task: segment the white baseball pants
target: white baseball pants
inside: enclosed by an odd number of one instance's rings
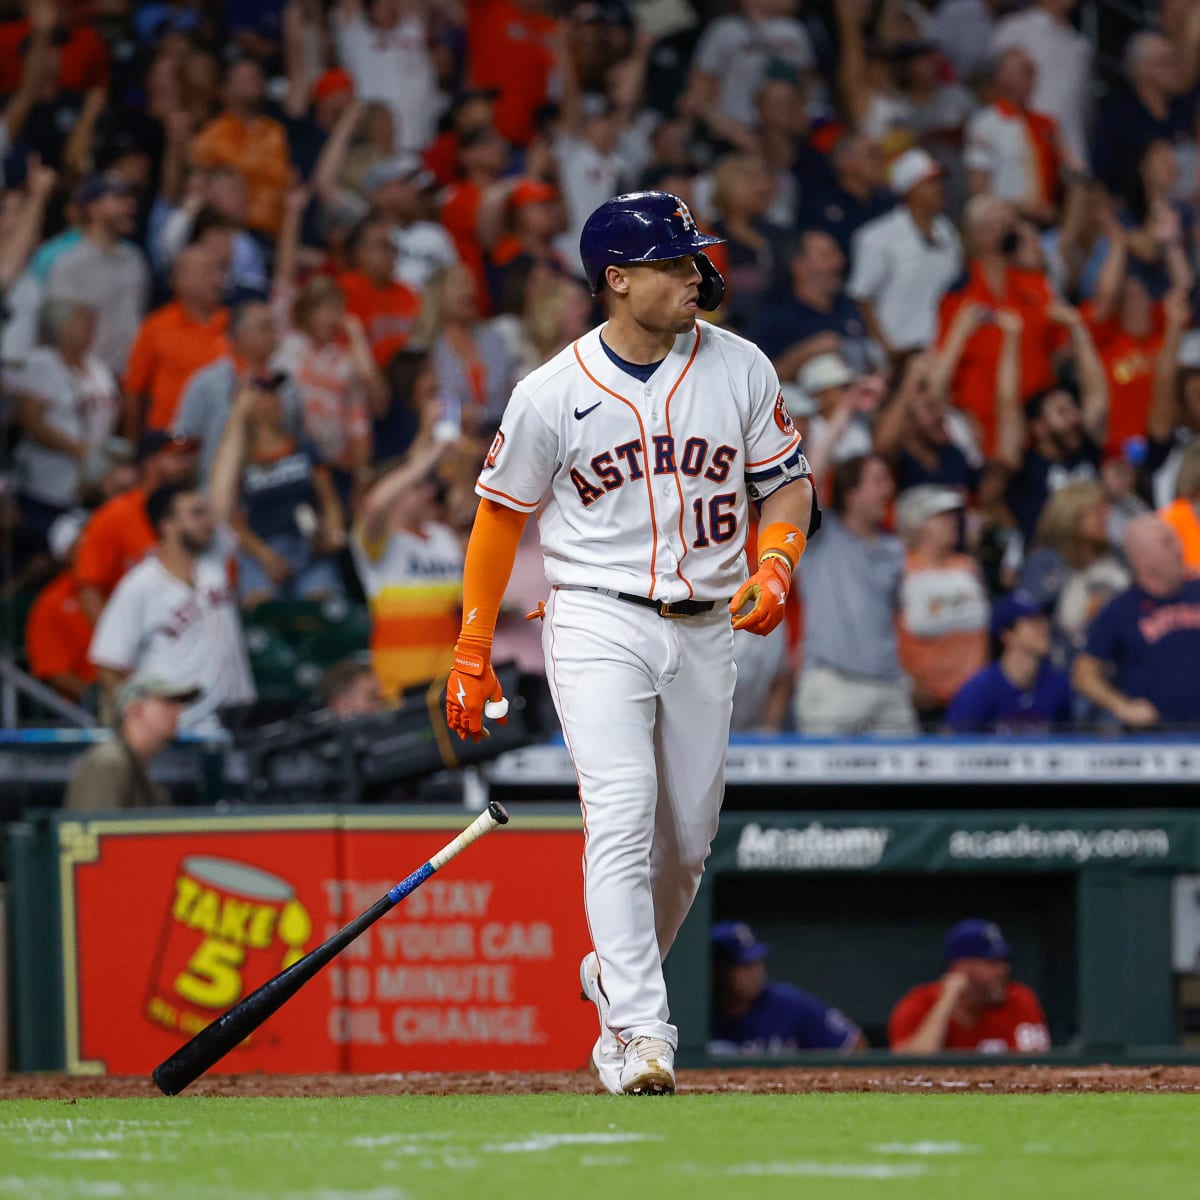
[[[547,606],[543,642],[550,687],[578,777],[585,832],[583,868],[586,916],[600,966],[600,983],[610,1003],[609,1026],[618,1044],[642,1035],[662,1038],[677,1046],[677,1030],[671,1025],[662,964],[696,895],[718,822],[735,678],[730,617],[723,603],[707,614],[675,619],[660,617],[654,610],[585,589],[556,588]]]

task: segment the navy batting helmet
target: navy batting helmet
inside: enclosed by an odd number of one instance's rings
[[[661,191],[643,191],[619,195],[604,202],[588,218],[581,233],[580,254],[589,286],[597,293],[603,288],[605,270],[611,265],[645,263],[674,259],[693,253],[703,277],[700,306],[710,311],[719,304],[724,291],[724,281],[701,250],[725,239],[701,234],[687,205],[680,197]]]

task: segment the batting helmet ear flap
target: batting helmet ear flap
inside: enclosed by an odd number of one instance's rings
[[[694,257],[695,263],[701,277],[698,289],[697,303],[702,310],[709,312],[715,311],[722,303],[726,290],[726,285],[723,277],[705,253],[697,252]]]

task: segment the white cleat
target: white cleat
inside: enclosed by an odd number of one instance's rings
[[[595,953],[591,952],[582,959],[580,966],[580,979],[583,998],[596,1006],[600,1027],[600,1035],[592,1049],[591,1062],[602,1084],[608,1092],[620,1095],[623,1091],[620,1080],[623,1063],[623,1057],[620,1044],[607,1026],[609,1003],[599,985],[599,963]]]
[[[634,1038],[625,1048],[623,1065],[620,1074],[620,1091],[626,1094],[647,1095],[673,1094],[675,1090],[675,1076],[673,1064],[673,1049],[666,1040],[643,1036]]]

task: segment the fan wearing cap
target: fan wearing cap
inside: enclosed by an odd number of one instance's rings
[[[68,699],[78,702],[97,678],[96,670],[87,657],[93,626],[79,603],[77,582],[71,570],[75,547],[87,520],[86,510],[78,509],[62,515],[51,525],[48,536],[49,549],[62,570],[39,594],[31,607],[25,628],[25,641],[30,673]]]
[[[941,167],[924,149],[911,149],[899,157],[890,168],[891,187],[903,200],[888,214],[868,222],[854,236],[851,255],[853,267],[846,291],[858,303],[873,335],[892,357],[933,344],[941,299],[962,272],[962,247],[953,223],[944,215],[945,197]]]
[[[565,217],[560,193],[554,185],[537,178],[519,178],[513,181],[501,213],[501,231],[495,239],[484,238],[486,270],[493,308],[498,312],[506,307],[511,278],[522,279],[529,264],[544,264],[559,272],[567,272],[567,262],[558,248],[558,239],[563,230]],[[487,217],[481,213],[481,221],[486,225]]]
[[[807,400],[801,406],[802,412],[809,416],[808,441],[810,466],[815,456],[821,475],[816,477],[828,479],[832,465],[855,457],[872,453],[872,432],[868,417],[878,407],[882,394],[882,382],[875,376],[858,376],[837,354],[820,354],[807,362],[800,370],[796,383]]]
[[[313,37],[320,38],[322,32],[317,25],[307,25],[304,5],[288,4],[284,13],[284,54],[288,83],[288,91],[277,113],[287,135],[290,161],[303,180],[311,179],[320,159],[325,144],[333,135],[345,113],[355,105],[354,83],[349,73],[341,67],[325,69],[311,83],[307,47]]]
[[[93,746],[77,763],[67,787],[63,808],[72,812],[90,812],[170,806],[171,798],[165,787],[151,779],[147,771],[152,761],[176,735],[181,713],[201,695],[197,688],[172,683],[155,675],[137,674],[122,682],[114,696],[114,737]]]
[[[155,535],[146,512],[146,498],[160,486],[182,482],[195,477],[200,443],[187,435],[160,430],[145,434],[137,445],[138,485],[101,505],[92,516],[79,540],[73,570],[79,589],[79,600],[90,622],[96,623],[107,599],[122,577],[154,547]]]
[[[865,1048],[867,1042],[858,1026],[837,1009],[796,987],[769,979],[765,961],[771,951],[769,945],[758,940],[748,924],[733,920],[718,923],[711,930],[712,966],[712,1027],[708,1053],[726,1056],[776,1056],[807,1050],[838,1050],[849,1052]]]
[[[366,177],[364,191],[374,213],[387,224],[397,251],[393,272],[394,281],[419,294],[434,274],[458,262],[459,255],[449,234],[439,222],[426,219],[430,193],[435,182],[432,174],[416,155],[404,155],[372,166]]]
[[[1065,727],[1071,721],[1071,691],[1068,675],[1050,662],[1051,630],[1049,615],[1031,596],[1019,591],[1000,598],[993,606],[990,625],[993,643],[998,649],[997,659],[970,678],[950,701],[945,722],[957,733],[1048,731]]]
[[[135,231],[137,203],[129,185],[112,171],[89,176],[77,189],[75,199],[80,219],[80,239],[61,253],[50,267],[45,290],[46,300],[67,299],[92,305],[96,315],[94,351],[118,378],[124,370],[150,295],[150,276],[142,252],[127,240]]]
[[[1042,1008],[1031,988],[1011,980],[1010,958],[1012,951],[996,923],[976,918],[959,921],[948,931],[944,943],[945,973],[940,980],[912,988],[893,1008],[888,1025],[889,1044],[896,1053],[927,1055],[948,1051],[1044,1053],[1050,1049],[1050,1038]]]
[[[961,686],[987,662],[989,607],[985,586],[974,558],[961,551],[963,495],[955,490],[934,485],[919,485],[901,494],[896,505],[897,531],[906,544],[905,568],[901,583],[898,628],[900,661],[913,683],[914,702],[926,720],[937,718]]]

